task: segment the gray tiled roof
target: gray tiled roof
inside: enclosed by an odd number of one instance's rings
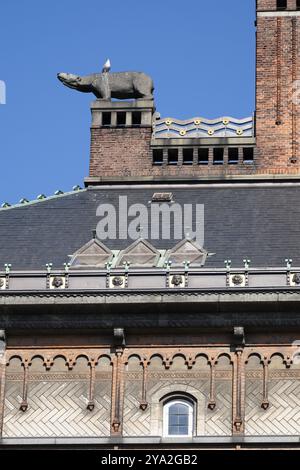
[[[92,233],[100,219],[96,216],[96,209],[100,203],[109,203],[117,205],[119,195],[128,195],[128,204],[142,203],[148,206],[154,192],[172,190],[176,202],[182,204],[192,203],[205,204],[205,239],[204,248],[215,255],[208,258],[206,266],[215,267],[223,267],[225,259],[231,259],[233,266],[242,266],[242,260],[246,257],[251,258],[253,267],[268,267],[283,266],[285,258],[292,258],[295,265],[300,265],[300,184],[268,184],[270,185],[256,184],[217,186],[199,186],[158,188],[154,186],[123,188],[113,187],[91,188],[29,204],[0,210],[0,270],[4,263],[11,263],[14,269],[42,269],[47,262],[52,262],[54,267],[62,267],[63,263],[69,261],[68,255],[72,254],[92,238]],[[122,240],[104,241],[111,250],[124,249],[133,241]],[[172,248],[177,242],[162,240],[150,242],[159,249]]]

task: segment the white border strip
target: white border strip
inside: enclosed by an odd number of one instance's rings
[[[225,188],[231,189],[234,188],[266,188],[283,187],[300,188],[300,182],[273,182],[254,182],[236,183],[211,183],[207,182],[199,183],[163,183],[155,184],[157,183],[133,184],[108,184],[92,185],[86,188],[87,191],[94,190],[125,190],[129,189],[131,190],[152,189],[154,194],[159,189],[171,190],[172,189],[202,189]],[[20,206],[25,208],[29,204],[25,204]],[[16,206],[11,206],[12,208]]]
[[[260,11],[262,12],[257,12],[257,17],[291,17],[300,16],[300,11]]]

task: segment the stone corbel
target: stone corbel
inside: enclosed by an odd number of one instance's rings
[[[195,364],[196,361],[195,360],[192,356],[190,356],[186,359],[185,363],[188,369],[191,370]]]
[[[287,355],[284,359],[283,362],[286,366],[286,368],[290,368],[293,363],[293,358],[291,356]]]
[[[76,361],[75,361],[73,357],[69,357],[66,362],[66,366],[67,366],[69,371],[71,371],[72,370],[74,366]]]
[[[126,346],[125,333],[124,328],[114,328],[113,332],[114,342],[114,346],[123,348]]]
[[[245,345],[245,336],[244,327],[234,327],[233,338],[233,343],[235,347],[242,347],[242,349]]]
[[[163,363],[165,367],[165,369],[168,369],[166,370],[170,369],[171,366],[173,362],[172,359],[171,359],[167,357],[163,360]]]
[[[43,364],[45,367],[46,371],[49,371],[53,365],[54,363],[53,358],[49,358],[49,357],[45,359]]]

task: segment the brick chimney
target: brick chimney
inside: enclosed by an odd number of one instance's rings
[[[86,184],[96,184],[105,181],[131,179],[139,175],[147,175],[146,167],[150,171],[152,167],[151,145],[152,125],[154,110],[154,104],[153,100],[120,101],[113,101],[95,100],[91,106],[92,117],[91,136],[90,165],[89,177],[85,179]]]
[[[257,169],[254,160],[256,153],[253,132],[253,118],[238,120],[222,117],[212,121],[201,118],[194,118],[184,121],[168,118],[161,119],[155,112],[154,100],[118,101],[112,101],[97,99],[91,105],[92,120],[91,133],[90,168],[89,175],[84,181],[87,186],[105,183],[134,182],[152,182],[192,180],[207,178],[217,179],[241,175],[253,175]]]
[[[89,177],[84,180],[87,185],[115,182],[147,182],[216,180],[261,179],[295,177],[300,176],[300,106],[297,102],[300,98],[300,0],[257,0],[257,32],[256,109],[256,120],[251,117],[240,119],[224,116],[211,120],[198,116],[183,121],[172,117],[161,118],[156,114],[153,100],[119,101],[111,101],[98,99],[92,103],[91,149]]]
[[[300,173],[299,139],[300,135],[300,107],[296,100],[300,98],[300,51],[299,47],[300,31],[300,0],[257,0],[257,69],[256,92],[256,140],[258,152],[257,156],[260,173],[266,173],[291,175]]]

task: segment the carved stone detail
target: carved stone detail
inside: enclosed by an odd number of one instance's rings
[[[171,276],[170,285],[170,287],[178,288],[179,287],[184,287],[185,285],[185,277],[182,275],[176,274]]]
[[[53,287],[58,288],[62,286],[63,284],[63,279],[60,277],[56,277],[54,278],[53,278],[52,282],[52,286],[55,286]]]
[[[49,285],[50,289],[64,289],[66,286],[66,278],[63,276],[50,276],[49,281]]]
[[[125,276],[112,276],[110,279],[110,287],[113,288],[124,288],[125,286]]]
[[[238,286],[240,287],[245,286],[245,276],[240,274],[235,274],[230,276],[230,286]]]
[[[141,72],[121,72],[113,73],[105,72],[103,73],[96,73],[86,76],[82,76],[66,73],[59,73],[57,76],[60,81],[66,86],[79,91],[92,93],[99,99],[105,100],[118,99],[153,99],[153,94],[154,86],[151,77]]]
[[[291,285],[298,286],[300,285],[300,273],[295,273],[290,276],[291,280]]]

